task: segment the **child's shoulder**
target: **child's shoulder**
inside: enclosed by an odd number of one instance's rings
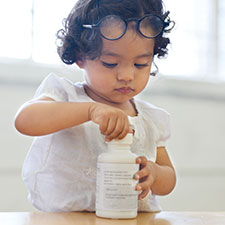
[[[170,136],[170,115],[167,111],[152,104],[146,101],[145,101],[138,99],[139,100],[135,100],[136,107],[140,115],[140,117],[142,117],[146,124],[153,122],[159,135],[158,138],[157,142],[157,146],[165,146],[165,142]]]
[[[169,113],[164,109],[156,106],[146,101],[138,99],[135,99],[136,107],[140,110],[147,113],[151,113],[156,114],[154,113],[158,114],[162,114],[169,115]]]
[[[83,88],[83,82],[74,82],[65,77],[56,75],[55,73],[51,72],[51,73],[47,75],[45,79],[44,79],[42,83],[51,84],[55,84],[57,83],[63,85],[67,85],[74,86],[78,88]]]
[[[73,100],[79,96],[80,95],[84,95],[84,93],[83,82],[74,82],[64,77],[59,76],[54,73],[49,73],[51,74],[47,75],[38,88],[36,92],[35,97],[42,95],[53,98],[57,101],[68,101],[69,99],[73,99]]]
[[[135,103],[137,110],[138,111],[140,115],[144,116],[146,119],[150,119],[156,123],[168,123],[170,119],[170,114],[164,109],[156,106],[146,101],[138,99],[135,99]]]

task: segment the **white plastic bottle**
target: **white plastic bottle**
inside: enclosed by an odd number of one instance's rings
[[[108,151],[99,155],[98,159],[97,168],[96,197],[96,214],[97,216],[106,218],[123,219],[135,218],[137,216],[138,198],[138,191],[135,190],[135,187],[138,181],[133,178],[135,173],[139,170],[139,164],[136,164],[137,155],[131,152],[130,149],[133,139],[133,134],[129,133],[121,140],[113,140],[108,143]]]

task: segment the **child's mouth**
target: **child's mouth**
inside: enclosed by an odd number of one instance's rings
[[[128,94],[134,91],[132,88],[128,87],[121,87],[123,88],[114,89],[117,91],[123,94]]]

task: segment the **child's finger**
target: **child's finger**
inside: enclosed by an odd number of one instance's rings
[[[111,118],[110,116],[108,123],[107,128],[104,133],[106,136],[111,137],[112,137],[114,130],[115,132],[117,122],[117,118],[112,116]]]
[[[124,123],[122,120],[122,122],[117,118],[115,122],[114,120],[109,122],[113,124],[110,126],[114,129],[109,133],[106,133],[107,137],[106,135],[107,140],[111,140],[118,137],[118,136],[121,132],[123,129]]]
[[[136,173],[135,178],[137,180],[139,180],[145,177],[147,177],[151,175],[151,170],[147,167],[145,167],[143,168]]]
[[[120,140],[124,138],[127,134],[128,132],[129,134],[129,130],[128,129],[124,129],[118,136],[117,139]]]
[[[146,197],[148,194],[150,190],[151,189],[147,189],[143,190],[138,196],[139,201],[140,200]]]
[[[143,198],[147,195],[153,184],[153,177],[151,176],[147,178],[144,182],[140,183],[139,182],[136,186],[136,190],[138,191],[141,191],[140,197]]]
[[[107,139],[120,139],[124,138],[129,131],[129,125],[128,120],[127,120],[123,117],[119,117],[116,122],[115,127],[112,133],[107,136]]]
[[[129,124],[127,119],[126,123],[124,120],[123,125],[122,131],[118,134],[117,139],[123,139],[127,134],[128,132],[129,134],[130,130]]]
[[[110,119],[105,119],[103,120],[99,121],[101,120],[97,121],[95,121],[99,124],[99,128],[102,134],[105,134],[106,131],[108,126],[109,120]]]
[[[144,156],[140,156],[136,158],[136,163],[141,164],[145,166],[146,165],[148,161],[146,157]]]

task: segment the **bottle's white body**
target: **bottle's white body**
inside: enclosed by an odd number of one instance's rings
[[[138,193],[135,188],[137,181],[133,180],[133,175],[139,170],[139,166],[136,162],[137,155],[132,153],[129,149],[129,145],[122,145],[118,146],[114,145],[110,145],[107,153],[102,153],[98,158],[97,180],[96,191],[96,215],[100,217],[109,218],[120,219],[124,219],[135,218],[137,215],[137,211]],[[126,190],[127,187],[127,196],[123,194],[120,196],[114,193],[124,193]],[[123,200],[116,200],[122,196]],[[110,187],[113,190],[110,193]],[[116,184],[112,183],[114,182],[119,182]],[[118,177],[121,180],[117,180]],[[112,198],[110,203],[110,197]],[[107,195],[109,197],[107,200]]]

